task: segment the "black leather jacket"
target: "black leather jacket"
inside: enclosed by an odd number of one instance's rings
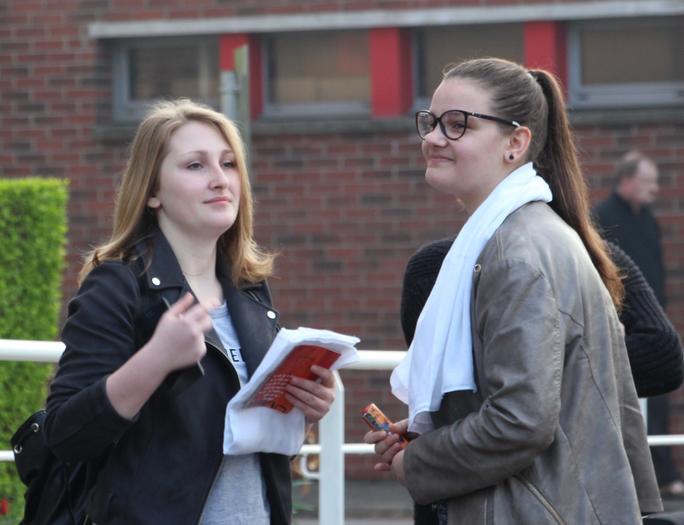
[[[71,302],[62,335],[66,347],[48,397],[45,430],[48,445],[63,461],[88,461],[90,493],[87,506],[88,516],[99,525],[197,524],[221,461],[225,410],[228,400],[239,390],[239,379],[217,336],[211,333],[206,336],[208,350],[201,362],[206,373],[179,392],[173,387],[173,374],[158,388],[132,422],[120,417],[112,407],[105,392],[105,380],[148,341],[166,307],[165,302],[172,303],[189,289],[169,244],[158,229],[136,250],[141,254],[127,262],[113,261],[102,263],[90,273]],[[226,275],[219,275],[225,298],[241,344],[242,354],[250,374],[256,369],[278,331],[278,315],[271,307],[270,295],[265,282],[237,289]],[[261,454],[262,473],[266,482],[273,525],[289,525],[291,516],[290,458],[276,454]]]

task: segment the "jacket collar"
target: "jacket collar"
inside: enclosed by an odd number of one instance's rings
[[[180,293],[189,290],[189,286],[183,276],[180,266],[171,246],[160,229],[156,226],[148,236],[144,237],[136,246],[135,250],[143,263],[143,267],[147,269],[144,274],[145,279],[149,289],[162,291],[171,288],[178,288]]]
[[[641,205],[636,211],[634,208],[625,198],[616,191],[613,191],[613,199],[622,210],[625,213],[636,217],[650,213],[648,205]]]
[[[219,252],[217,262],[217,274],[223,290],[225,300],[240,342],[242,355],[251,376],[270,346],[277,329],[278,313],[268,305],[255,298],[266,285],[262,283],[246,285],[241,289],[236,287],[226,271],[227,266],[224,258]],[[177,259],[170,244],[160,229],[156,227],[136,245],[135,251],[147,270],[143,275],[149,290],[159,292],[171,304],[188,291],[193,292],[184,277]],[[205,334],[205,339],[226,354],[217,333],[212,329]]]

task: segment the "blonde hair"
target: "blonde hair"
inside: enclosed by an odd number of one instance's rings
[[[82,281],[92,269],[107,260],[124,260],[130,256],[133,246],[146,237],[157,223],[156,216],[147,206],[148,200],[158,188],[160,166],[167,152],[168,143],[173,133],[184,124],[193,121],[201,122],[216,128],[233,150],[240,179],[241,189],[238,215],[233,226],[219,238],[217,248],[229,266],[228,270],[234,283],[247,282],[252,283],[262,281],[272,274],[274,255],[261,250],[253,238],[253,198],[245,160],[244,144],[236,125],[222,114],[208,107],[186,99],[158,102],[149,111],[139,126],[131,145],[129,157],[115,201],[114,223],[109,241],[90,250],[78,277]]]

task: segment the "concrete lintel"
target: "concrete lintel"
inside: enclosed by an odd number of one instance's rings
[[[319,30],[362,29],[382,27],[412,27],[534,21],[541,20],[568,20],[656,16],[672,16],[684,14],[684,2],[680,0],[605,0],[607,1],[500,6],[394,10],[377,10],[323,13],[191,19],[99,22],[88,24],[89,37],[97,39],[109,39],[240,33],[260,33]]]

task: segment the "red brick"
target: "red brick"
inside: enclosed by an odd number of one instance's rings
[[[257,197],[255,224],[256,236],[265,246],[283,250],[276,264],[277,276],[271,283],[276,303],[288,326],[306,325],[334,328],[361,336],[361,348],[405,349],[398,313],[404,265],[414,250],[429,240],[456,234],[466,217],[451,197],[437,193],[424,182],[425,165],[413,129],[400,132],[328,133],[258,133],[253,138],[253,180]],[[446,0],[349,0],[312,2],[243,0],[230,5],[220,0],[199,0],[189,3],[178,0],[60,0],[60,13],[34,7],[43,1],[6,0],[7,10],[0,32],[4,53],[0,54],[0,176],[40,175],[42,169],[52,169],[70,179],[70,224],[65,296],[72,294],[82,254],[90,244],[106,239],[111,225],[112,199],[125,159],[128,139],[100,141],[93,133],[93,127],[109,125],[107,107],[111,107],[108,56],[105,46],[87,37],[87,24],[92,21],[133,20],[162,18],[199,16],[214,17],[263,14],[441,7],[534,4],[542,0],[473,0],[457,2]],[[684,126],[680,124],[632,124],[624,125],[597,124],[577,126],[582,165],[591,186],[594,202],[610,193],[614,161],[629,148],[645,148],[661,165],[663,188],[655,211],[663,224],[670,300],[667,310],[677,328],[684,331]],[[355,413],[367,401],[382,401],[384,409],[396,419],[406,414],[406,408],[390,396],[387,373],[343,372],[347,391],[348,441],[359,441],[365,430]],[[372,458],[347,458],[348,475],[371,476]],[[673,395],[673,430],[684,430],[684,394]],[[43,155],[46,162],[17,163],[17,155]],[[10,148],[10,144],[27,144],[28,152]],[[684,448],[676,454],[684,465]],[[23,93],[13,100],[10,92]]]

